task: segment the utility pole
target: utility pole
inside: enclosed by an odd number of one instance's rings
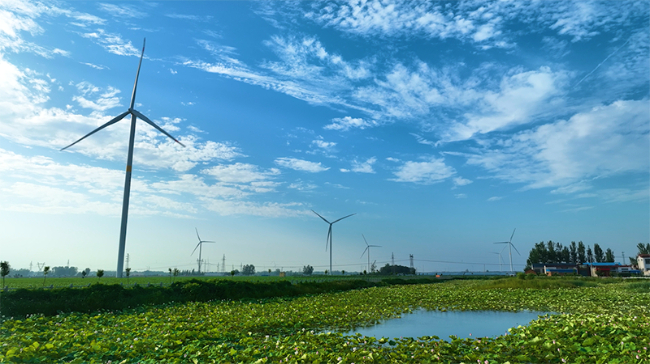
[[[222,263],[222,273],[225,273],[226,266],[225,262],[226,258],[225,259],[225,254],[223,254]]]
[[[625,265],[626,263],[624,251],[621,252],[622,256],[622,260],[624,261],[621,263]]]
[[[394,253],[391,253],[391,258],[392,266],[393,276],[395,273],[395,268],[394,257]]]
[[[410,261],[410,267],[412,271],[414,268],[414,258],[413,254],[411,254],[409,255]]]
[[[32,267],[33,267],[32,261],[30,261],[30,269],[29,267],[30,273],[32,271]]]
[[[126,268],[129,268],[130,257],[128,253],[126,256]]]

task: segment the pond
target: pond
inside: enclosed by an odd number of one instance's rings
[[[394,338],[407,337],[437,336],[448,341],[451,334],[461,338],[493,337],[505,334],[509,328],[526,325],[533,320],[548,313],[544,312],[521,311],[517,312],[491,311],[434,311],[418,310],[411,313],[402,314],[401,318],[391,319],[370,327],[360,327],[345,334],[351,335],[359,333],[365,336]]]

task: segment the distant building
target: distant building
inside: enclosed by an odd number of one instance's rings
[[[534,272],[540,275],[562,275],[575,274],[583,276],[590,276],[594,277],[601,276],[612,276],[613,273],[620,274],[627,274],[636,275],[643,271],[646,275],[650,275],[650,255],[647,255],[645,262],[646,270],[635,270],[633,267],[616,262],[588,263],[579,264],[551,263],[533,264],[532,269]]]
[[[638,255],[637,256],[637,265],[640,271],[646,276],[650,276],[650,254],[640,254]]]

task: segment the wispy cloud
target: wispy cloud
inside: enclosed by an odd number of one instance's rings
[[[493,196],[489,198],[488,197],[487,201],[492,202],[497,201],[502,199],[504,197],[498,196]]]
[[[79,34],[83,37],[94,41],[111,53],[124,56],[135,56],[139,57],[141,54],[137,48],[132,45],[131,41],[125,40],[119,34],[111,33],[107,33],[102,29],[98,29],[97,31],[84,33]]]
[[[483,166],[498,178],[509,182],[525,184],[529,188],[554,187],[564,187],[555,192],[576,192],[586,188],[580,181],[596,177],[611,176],[631,172],[646,173],[650,167],[650,158],[647,152],[650,148],[647,136],[650,129],[650,115],[647,109],[648,99],[634,101],[617,101],[608,105],[602,105],[574,115],[569,120],[561,120],[517,133],[510,138],[498,142],[496,148],[487,148],[479,154],[468,155],[468,164]]]
[[[451,177],[455,174],[455,170],[451,167],[446,165],[443,159],[432,157],[423,157],[421,161],[408,161],[403,164],[394,172],[395,178],[391,179],[392,181],[401,182],[409,182],[419,184],[431,184],[441,182]]]
[[[113,16],[121,18],[143,18],[147,16],[146,13],[139,10],[133,6],[123,4],[101,3],[98,6],[100,10],[104,11],[108,13]]]
[[[332,119],[332,123],[327,125],[322,128],[332,130],[347,131],[353,128],[364,129],[374,127],[378,125],[378,123],[372,120],[365,120],[362,118],[355,118],[348,116],[341,118],[336,118]]]
[[[323,167],[319,161],[318,163],[300,159],[283,157],[284,158],[278,158],[274,161],[279,166],[305,172],[316,173],[325,171],[329,169],[329,167]]]

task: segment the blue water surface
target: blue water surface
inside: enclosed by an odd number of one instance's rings
[[[351,335],[359,333],[365,336],[394,338],[407,337],[437,336],[448,341],[451,334],[461,338],[494,337],[505,334],[509,328],[526,325],[540,316],[544,316],[547,312],[520,311],[516,312],[492,311],[435,311],[417,310],[412,313],[402,314],[400,318],[390,319],[374,326],[356,329],[345,333]]]

